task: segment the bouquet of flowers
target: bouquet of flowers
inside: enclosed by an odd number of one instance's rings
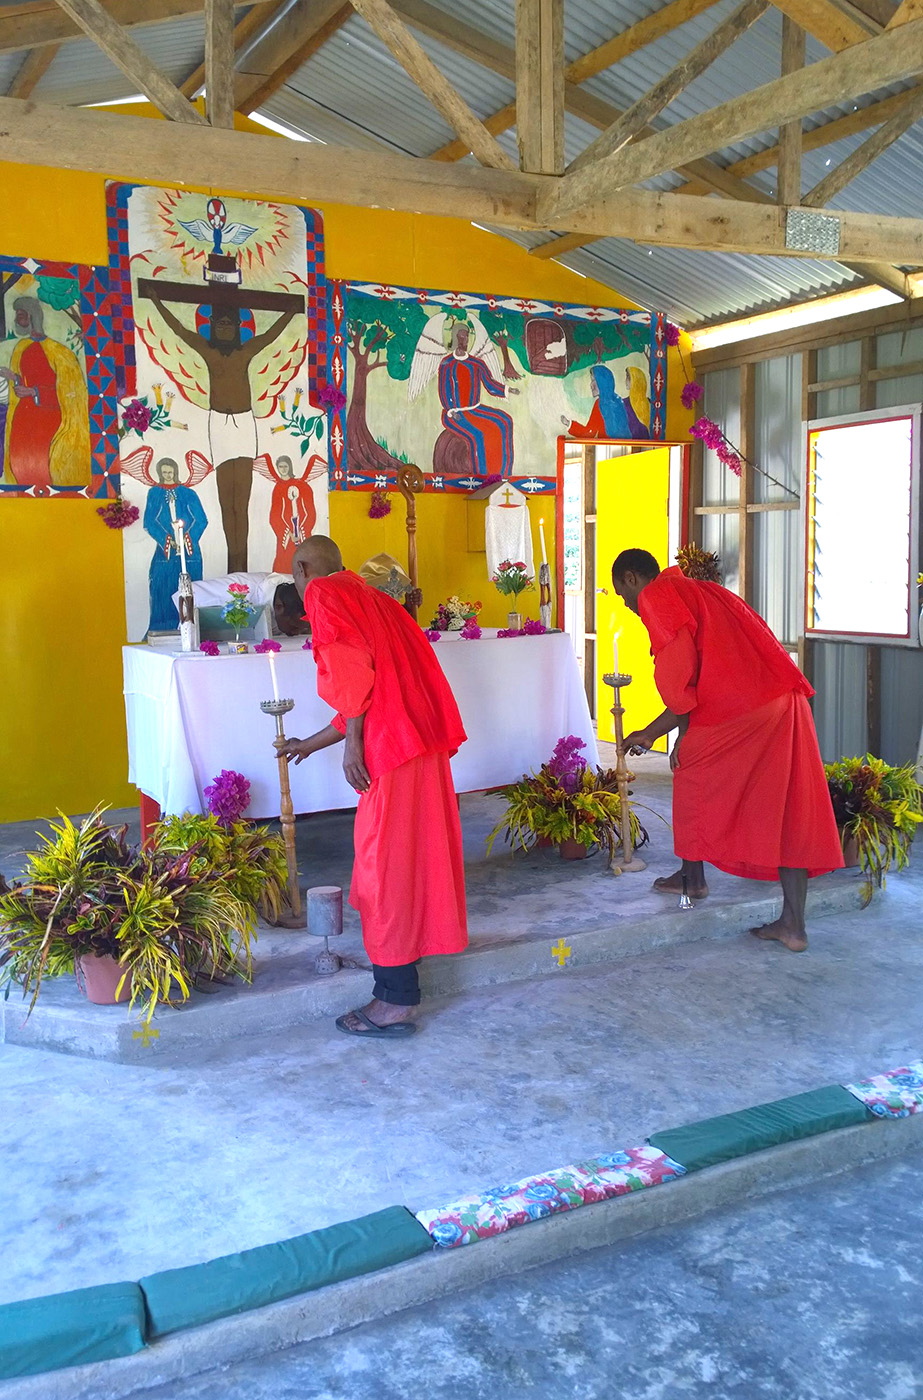
[[[462,631],[468,623],[475,620],[482,607],[480,600],[474,603],[462,600],[455,594],[439,605],[435,615],[430,624],[430,631]]]
[[[226,622],[234,629],[237,635],[242,628],[246,628],[259,611],[248,600],[249,586],[241,583],[231,583],[228,588],[229,600],[224,606],[222,614]]]
[[[534,586],[534,577],[528,573],[525,563],[506,560],[501,563],[497,571],[492,577],[492,581],[502,595],[511,596],[517,600],[520,593]]]

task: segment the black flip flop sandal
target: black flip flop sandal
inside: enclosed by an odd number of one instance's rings
[[[399,1022],[384,1026],[378,1026],[362,1011],[358,1009],[336,1019],[335,1024],[337,1029],[346,1034],[362,1038],[392,1038],[405,1037],[415,1033],[417,1026],[412,1022]],[[354,1015],[362,1022],[367,1029],[363,1030],[354,1029],[346,1024],[346,1015]]]

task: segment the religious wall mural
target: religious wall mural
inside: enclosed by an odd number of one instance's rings
[[[411,462],[425,472],[429,489],[469,491],[490,478],[517,478],[521,488],[531,491],[554,491],[559,436],[663,440],[666,424],[666,321],[647,312],[549,303],[477,294],[340,282],[332,289],[334,379],[347,385],[348,404],[331,452],[331,488],[374,489],[392,485],[402,464]]]
[[[78,265],[0,257],[0,488],[4,494],[46,496],[58,493],[96,495],[107,494],[110,469],[115,465],[117,432],[106,271]]]
[[[268,202],[112,183],[107,189],[113,298],[121,304],[124,343],[118,368],[121,485],[124,500],[139,507],[140,519],[123,532],[130,640],[179,625],[173,598],[181,568],[175,523],[180,522],[187,570],[194,580],[241,572],[288,572],[297,543],[327,526],[328,441],[326,300],[321,216],[314,211]]]

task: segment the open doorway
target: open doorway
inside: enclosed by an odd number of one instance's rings
[[[613,594],[610,565],[618,553],[627,546],[648,549],[664,568],[672,562],[680,545],[686,447],[677,445],[643,446],[637,444],[564,441],[559,455],[558,536],[560,543],[559,573],[563,586],[559,593],[559,614],[572,640],[581,667],[588,701],[601,741],[612,741],[611,689],[603,684],[602,675],[613,670],[617,637],[619,668],[634,678],[623,694],[627,730],[648,723],[662,708],[656,692],[646,628]],[[656,746],[665,751],[666,740]]]

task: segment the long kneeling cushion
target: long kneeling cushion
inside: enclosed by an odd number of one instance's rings
[[[159,1273],[140,1280],[147,1305],[151,1339],[261,1306],[336,1282],[397,1264],[434,1248],[429,1234],[406,1208],[394,1206],[361,1218],[207,1262]]]
[[[786,1142],[869,1121],[874,1116],[842,1086],[834,1085],[656,1134],[649,1139],[651,1144],[685,1167],[690,1172]]]
[[[0,1305],[0,1378],[11,1378],[126,1356],[142,1350],[145,1345],[145,1321],[144,1300],[137,1283],[116,1283],[51,1295]]]

